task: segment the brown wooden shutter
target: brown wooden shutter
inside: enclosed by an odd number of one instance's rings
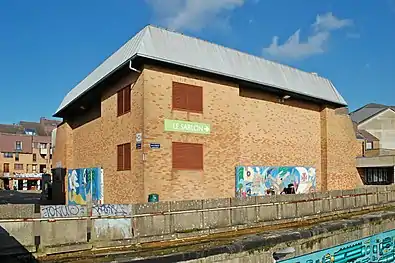
[[[118,145],[117,148],[117,170],[119,171],[123,170],[124,164],[123,159],[124,161],[124,156],[123,145]]]
[[[187,101],[188,105],[188,110],[194,112],[199,112],[197,113],[203,112],[203,88],[199,86],[194,86],[190,85],[187,87],[188,93]]]
[[[125,144],[124,145],[124,170],[130,170],[131,168],[131,144],[129,143]]]
[[[174,142],[172,144],[172,166],[174,169],[197,170],[203,170],[203,144],[188,143]]]
[[[124,113],[126,113],[130,111],[131,109],[131,90],[130,86],[128,86],[124,88]]]
[[[121,90],[117,92],[117,115],[119,116],[123,114],[124,104],[123,106],[124,101],[123,90]]]
[[[187,98],[187,89],[186,89],[184,84],[175,82],[173,82],[172,93],[172,104],[173,109],[183,110],[187,110],[188,109]]]

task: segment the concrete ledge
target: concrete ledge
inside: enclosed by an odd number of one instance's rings
[[[395,212],[391,211],[364,215],[359,218],[352,218],[348,219],[322,223],[315,226],[300,230],[300,229],[281,230],[263,234],[263,233],[240,237],[230,243],[216,246],[215,243],[210,247],[208,243],[200,249],[171,254],[139,258],[129,260],[128,262],[178,262],[192,260],[196,260],[211,257],[210,262],[214,262],[214,255],[217,260],[224,259],[218,255],[235,255],[231,258],[237,258],[236,254],[246,252],[250,255],[256,251],[267,251],[278,245],[307,239],[306,240],[323,235],[329,236],[331,235],[335,236],[338,231],[342,232],[347,231],[351,232],[357,229],[362,229],[367,224],[375,224],[380,223],[384,224],[384,220],[393,220],[395,217]],[[371,234],[379,233],[379,227],[377,227],[376,232]],[[163,252],[159,250],[154,253],[162,254]]]

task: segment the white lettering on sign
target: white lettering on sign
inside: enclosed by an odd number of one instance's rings
[[[173,129],[178,130],[186,131],[203,132],[208,132],[209,130],[209,128],[207,126],[194,124],[189,124],[177,123],[173,123]]]

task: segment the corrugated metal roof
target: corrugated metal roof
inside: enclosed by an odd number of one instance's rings
[[[265,85],[334,103],[342,105],[348,105],[330,81],[322,77],[287,66],[266,60],[262,58],[251,55],[182,34],[151,26],[147,26],[138,33],[105,61],[67,94],[57,110],[57,113],[112,73],[118,68],[137,56],[149,58],[156,60],[218,74],[258,84]]]

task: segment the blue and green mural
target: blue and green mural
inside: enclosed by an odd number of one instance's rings
[[[290,259],[279,261],[277,262],[288,263],[380,263],[389,263],[395,262],[395,230],[390,230],[392,231],[383,232],[379,234],[355,241],[347,243],[324,250],[319,251]]]
[[[103,172],[101,168],[81,168],[77,169],[72,169],[68,170],[67,179],[67,205],[84,205],[91,202],[93,204],[101,204],[103,201]]]
[[[274,191],[275,194],[279,194],[287,187],[291,184],[293,185],[297,194],[314,192],[316,189],[316,172],[315,168],[309,167],[280,167],[258,166],[236,166],[236,197],[257,196],[261,196],[269,194],[269,191]]]

